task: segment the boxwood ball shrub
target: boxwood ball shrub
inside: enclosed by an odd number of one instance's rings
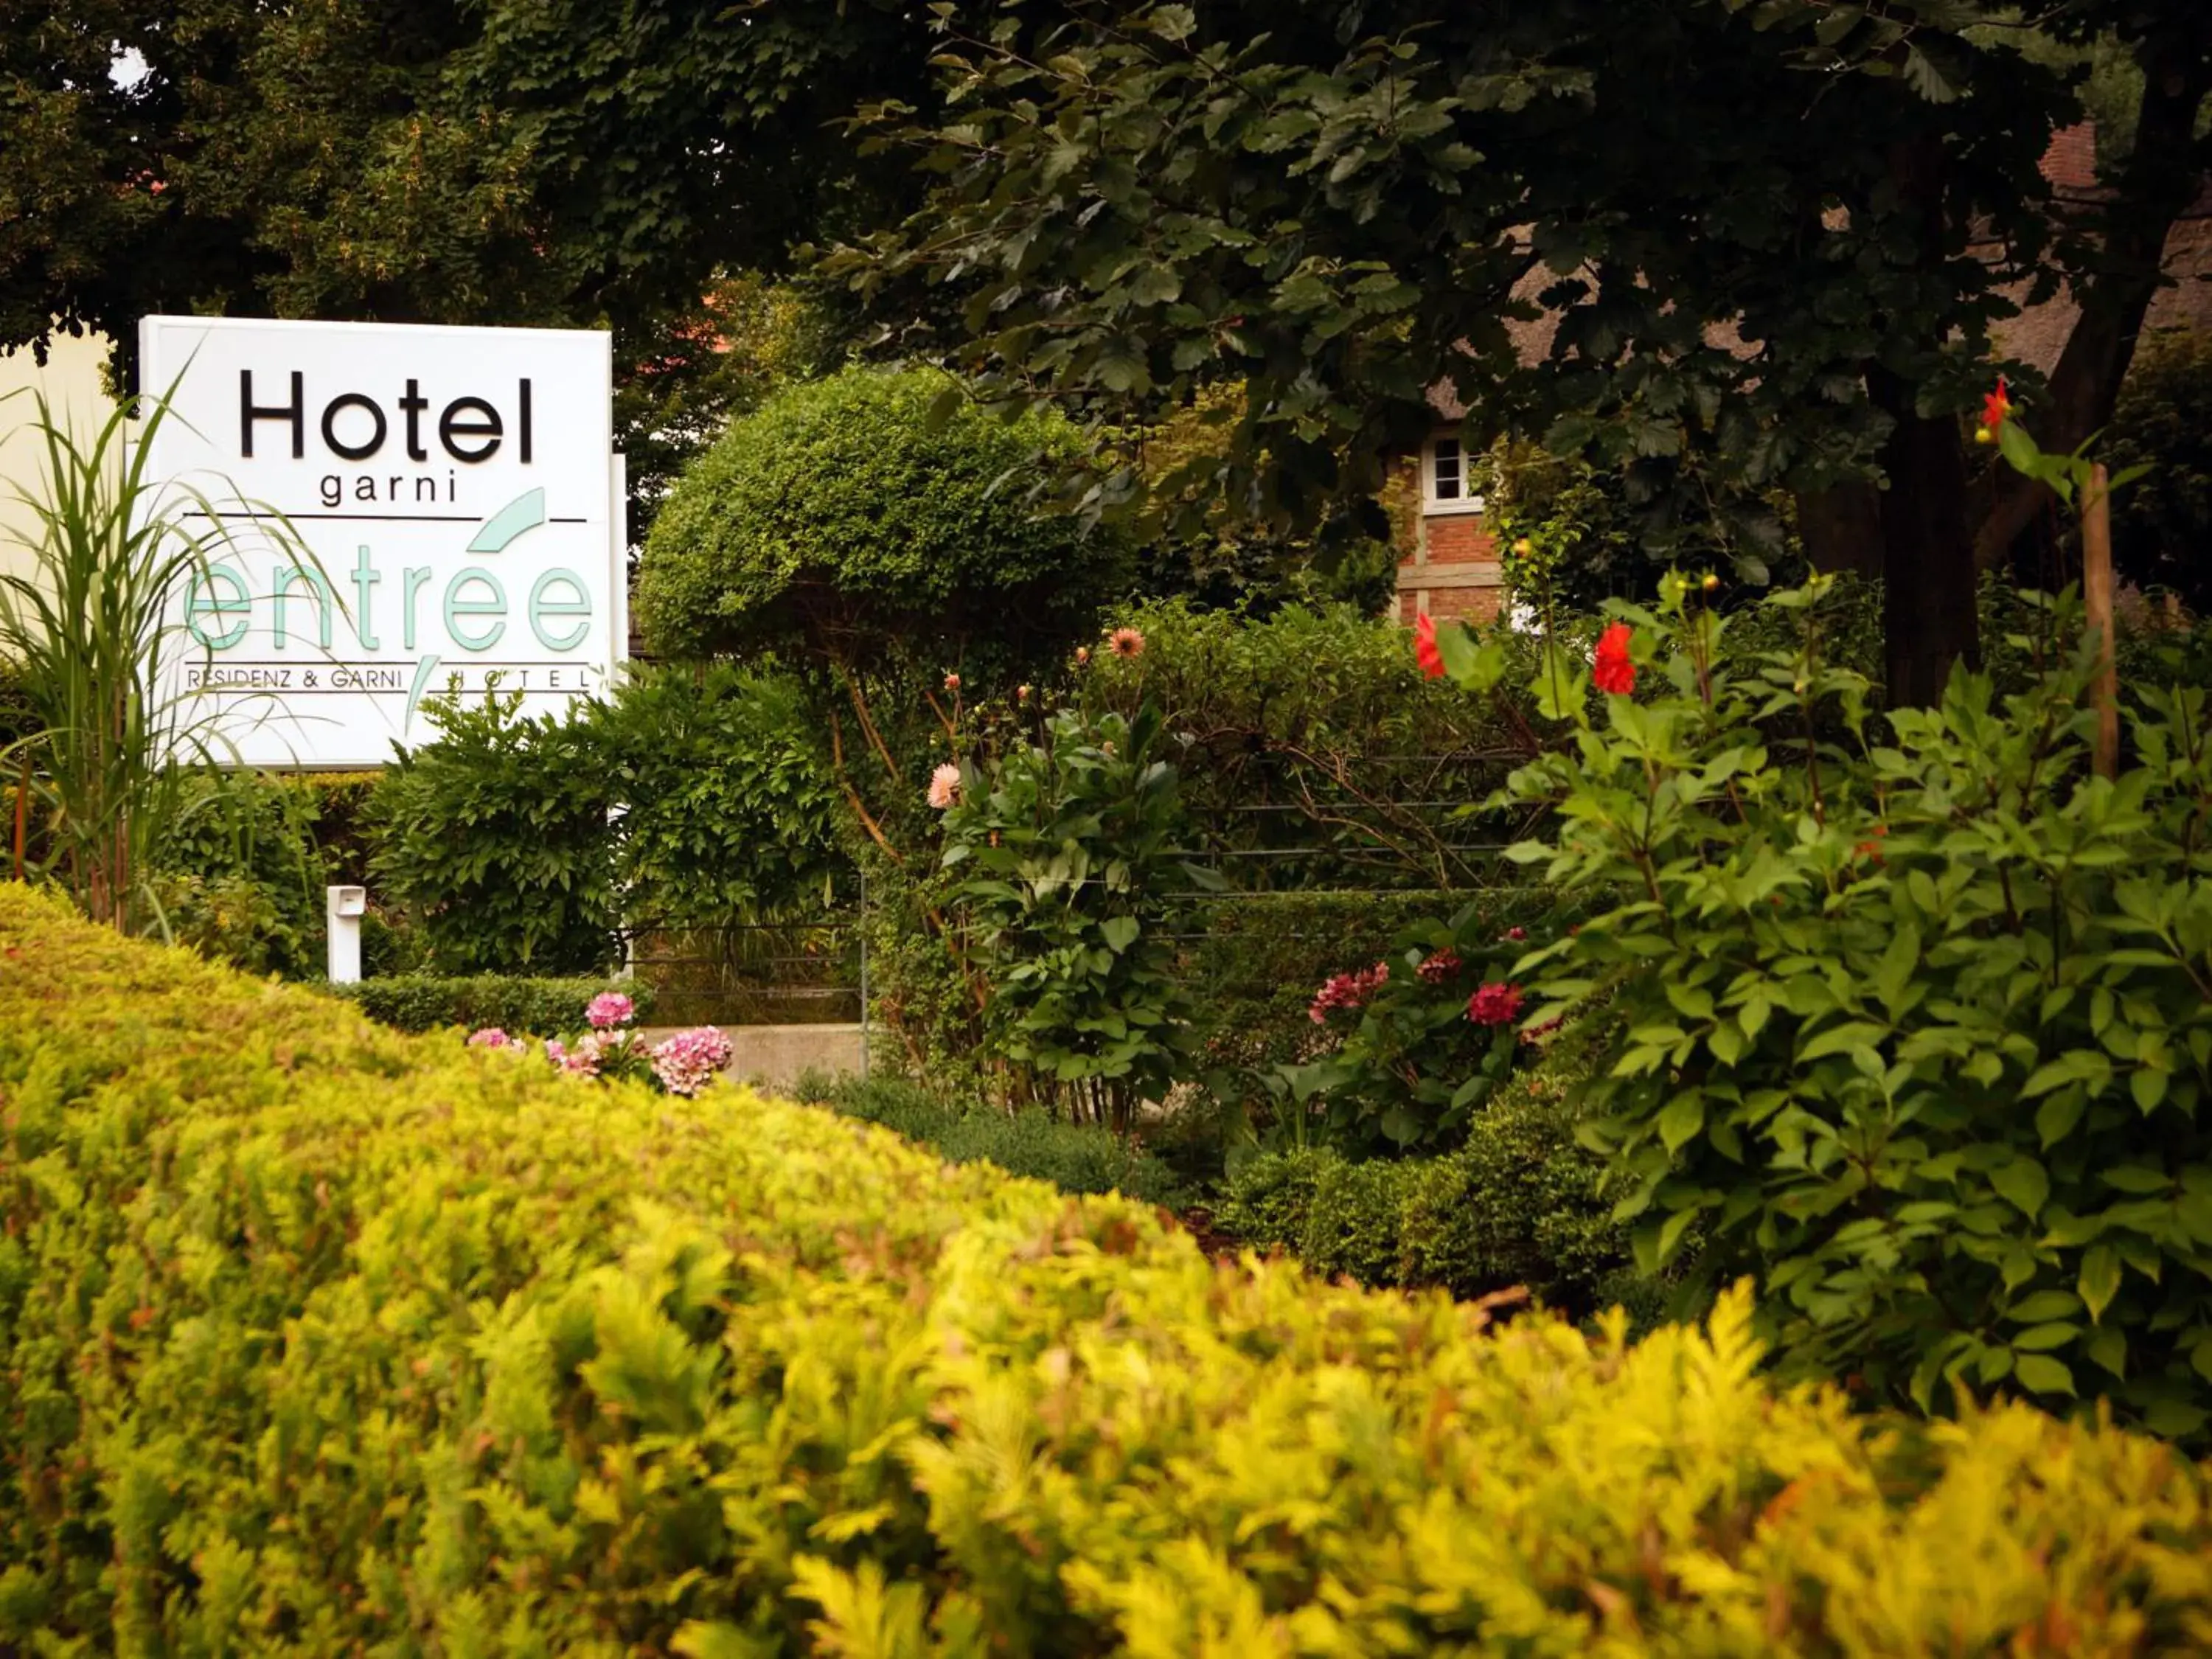
[[[767,648],[865,669],[878,661],[890,640],[957,661],[973,646],[990,644],[1021,659],[1060,648],[1127,582],[1127,547],[1041,498],[1037,489],[1079,465],[1084,441],[1072,422],[1044,411],[1007,421],[966,399],[957,380],[936,371],[859,368],[785,391],[730,428],[680,479],[655,520],[641,559],[636,614],[654,653],[677,659]]]
[[[1664,1328],[1638,1345],[1535,1318],[1498,1330],[1480,1307],[1324,1285],[1292,1266],[1213,1263],[1152,1209],[945,1164],[876,1127],[719,1086],[690,1102],[562,1079],[533,1060],[385,1030],[332,1001],[91,928],[51,900],[0,886],[0,1642],[9,1652],[1029,1656],[1377,1653],[2174,1651],[2212,1646],[2212,1482],[2159,1441],[2010,1404],[1936,1426],[1855,1415],[1836,1391],[1767,1386],[1743,1293],[1724,1296],[1705,1329]]]

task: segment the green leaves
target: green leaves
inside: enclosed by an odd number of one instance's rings
[[[944,867],[974,869],[955,894],[969,958],[989,979],[984,1026],[989,1048],[1025,1074],[1031,1087],[1066,1103],[1074,1117],[1104,1122],[1126,1133],[1139,1101],[1161,1098],[1178,1065],[1187,1002],[1165,936],[1183,824],[1176,769],[1154,757],[1163,730],[1157,708],[1148,705],[1133,720],[1067,708],[1052,717],[1041,744],[1025,744],[986,769],[985,780],[945,814]]]
[[[1589,674],[1585,664],[1570,658],[1558,643],[1547,641],[1540,653],[1537,672],[1528,690],[1540,714],[1548,720],[1568,720],[1580,716],[1585,708],[1589,690]]]
[[[1820,691],[1813,713],[1846,733],[1812,755],[1766,723],[1806,719],[1796,697],[1772,704],[1764,686],[1822,683],[1817,632],[1750,664],[1710,650],[1686,604],[1637,620],[1658,649],[1650,691],[1577,726],[1572,748],[1517,773],[1504,799],[1557,811],[1542,858],[1559,883],[1601,908],[1540,960],[1532,990],[1561,1002],[1601,988],[1609,1036],[1586,1088],[1593,1142],[1616,1149],[1616,1173],[1652,1261],[1673,1228],[1698,1221],[1701,1270],[1761,1278],[1784,1368],[1858,1374],[1875,1393],[1941,1407],[1942,1376],[2056,1400],[2094,1394],[2147,1425],[2192,1425],[2212,1401],[2197,1334],[2212,1328],[2212,1121],[2199,1122],[2212,1068],[2212,883],[2200,873],[2203,804],[2212,798],[2212,731],[2199,698],[2148,699],[2135,724],[2138,765],[2111,787],[2090,781],[2075,720],[2092,656],[2052,654],[2045,674],[2004,701],[1988,680],[1960,672],[1936,711],[1899,711],[1869,739],[1844,685]],[[1774,608],[1804,624],[1819,608],[1784,595]]]
[[[2121,1265],[2118,1253],[2109,1244],[2100,1244],[2089,1249],[2083,1259],[2078,1283],[2078,1291],[2093,1320],[2101,1320],[2104,1311],[2118,1291],[2121,1281]]]
[[[1990,1185],[2021,1212],[2027,1220],[2033,1222],[2040,1213],[2050,1192],[2050,1179],[2043,1166],[2032,1158],[2016,1157],[1990,1175]]]

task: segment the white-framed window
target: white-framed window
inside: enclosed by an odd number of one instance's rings
[[[1431,440],[1424,447],[1422,460],[1424,510],[1430,515],[1480,513],[1484,505],[1480,496],[1472,492],[1468,459],[1462,441],[1458,437],[1441,436]]]

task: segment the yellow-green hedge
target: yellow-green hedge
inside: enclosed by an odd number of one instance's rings
[[[1701,1332],[1666,1330],[1632,1350],[1535,1320],[1491,1333],[1473,1308],[1317,1284],[1293,1267],[1217,1267],[1154,1212],[933,1160],[878,1129],[730,1090],[693,1103],[566,1081],[532,1062],[378,1029],[341,1005],[97,933],[18,888],[0,890],[0,1651],[16,1652],[925,1656],[1780,1653],[2112,1653],[2212,1648],[2212,1536],[2204,1474],[2158,1443],[2011,1409],[1926,1431],[1854,1419],[1835,1396],[1768,1389],[1736,1297]]]

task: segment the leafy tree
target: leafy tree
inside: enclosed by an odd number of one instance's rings
[[[1219,491],[1267,522],[1300,527],[1381,486],[1383,461],[1433,426],[1428,391],[1448,380],[1473,411],[1471,438],[1516,434],[1626,471],[1645,500],[1725,483],[1724,502],[1882,479],[1869,514],[1887,580],[1890,692],[1905,702],[1932,699],[1954,656],[1975,656],[1973,533],[1960,417],[1987,377],[1990,325],[2016,308],[2008,283],[2046,298],[2063,271],[2086,300],[2083,325],[2039,412],[2058,428],[2106,399],[2125,359],[2096,343],[2127,340],[2151,289],[2177,179],[2203,158],[2151,105],[2112,201],[2091,221],[2056,225],[2038,164],[2053,127],[2077,113],[2071,70],[2026,55],[2018,20],[1977,0],[1908,0],[1882,8],[1811,0],[1364,5],[1084,4],[1048,26],[1012,0],[977,34],[947,30],[951,121],[892,126],[939,176],[921,214],[841,261],[864,284],[929,273],[963,295],[974,356],[1009,397],[1042,383],[1082,399],[1186,401],[1206,380],[1241,380],[1246,411],[1216,472]],[[2112,32],[2158,66],[2165,105],[2201,105],[2212,60],[2190,0],[2074,8],[2066,29]],[[1771,515],[1743,509],[1733,532],[1748,571],[1778,532]],[[1557,319],[1535,362],[1513,322]]]
[[[1369,614],[1379,613],[1393,602],[1400,552],[1393,542],[1375,536],[1356,540],[1346,550],[1329,547],[1328,537],[1287,532],[1258,523],[1210,488],[1206,475],[1225,453],[1233,426],[1243,416],[1242,386],[1225,380],[1199,386],[1190,404],[1130,434],[1121,451],[1140,477],[1158,483],[1143,496],[1132,526],[1141,551],[1137,589],[1150,598],[1184,598],[1204,608],[1263,617],[1290,604],[1346,601]],[[1401,479],[1387,495],[1408,495],[1407,481]],[[1392,502],[1400,512],[1414,510],[1410,501]]]
[[[926,44],[921,23],[890,0],[775,0],[720,9],[659,0],[612,9],[567,0],[499,0],[464,7],[410,0],[9,0],[0,7],[0,349],[43,346],[53,329],[109,334],[128,384],[138,317],[154,312],[265,314],[374,320],[612,327],[623,390],[617,415],[641,498],[651,501],[702,435],[750,398],[721,354],[732,311],[722,272],[787,272],[795,245],[901,208],[913,195],[902,171],[864,165],[837,118],[863,96],[923,97]],[[858,326],[837,295],[837,325]]]

